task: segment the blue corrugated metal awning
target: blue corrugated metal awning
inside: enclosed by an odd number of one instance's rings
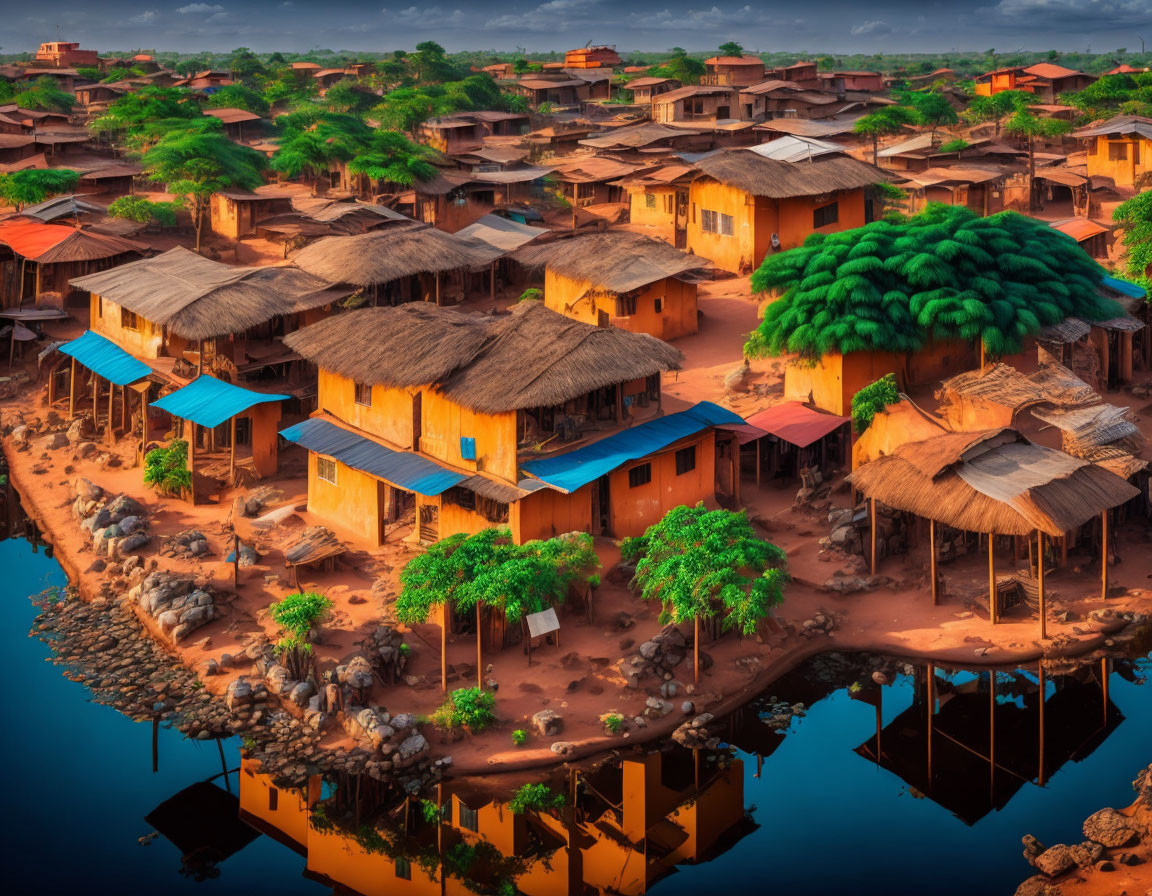
[[[524,463],[521,468],[559,491],[570,493],[629,462],[653,454],[684,438],[721,424],[744,424],[743,418],[711,402],[701,402],[687,410],[648,421],[562,455]]]
[[[435,496],[464,481],[468,476],[443,467],[428,459],[410,452],[393,450],[374,441],[319,418],[311,418],[280,432],[284,438],[312,452],[334,458],[347,466],[384,480],[398,487],[426,496]]]
[[[88,330],[78,338],[60,346],[59,351],[74,358],[85,367],[116,385],[124,386],[133,383],[148,376],[152,371],[148,366],[128,353],[106,338]]]
[[[1145,289],[1136,284],[1123,280],[1109,276],[1105,276],[1102,281],[1103,285],[1132,298],[1137,299],[1145,298],[1147,294]]]
[[[174,416],[211,429],[258,404],[286,400],[290,395],[257,392],[224,382],[203,373],[187,385],[159,399],[152,405]]]

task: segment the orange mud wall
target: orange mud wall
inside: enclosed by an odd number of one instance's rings
[[[310,835],[309,815],[311,806],[320,798],[320,776],[312,776],[305,791],[277,788],[269,775],[262,773],[259,761],[241,757],[239,799],[241,812],[275,829],[292,840],[302,849],[307,849]]]
[[[334,528],[338,528],[374,544],[379,544],[379,522],[382,510],[379,500],[379,480],[336,461],[336,483],[330,483],[317,477],[317,455],[309,451],[308,464],[308,510],[329,522]]]
[[[277,401],[255,405],[247,413],[251,420],[251,445],[253,466],[258,477],[263,478],[275,476],[278,470],[278,433],[281,416],[281,403]]]
[[[254,227],[257,221],[276,213],[291,211],[291,205],[289,199],[265,199],[250,201],[236,201],[215,192],[210,198],[209,213],[209,230],[213,233],[226,238],[237,240]]]
[[[597,326],[601,311],[608,316],[612,326],[632,332],[645,333],[667,341],[695,333],[697,329],[697,287],[695,283],[686,283],[674,278],[667,278],[648,285],[635,293],[636,312],[622,317],[619,313],[619,298],[617,294],[600,289],[590,281],[573,279],[545,270],[545,303],[548,308],[573,319]]]
[[[1104,176],[1112,178],[1118,186],[1135,186],[1136,179],[1140,174],[1152,171],[1152,140],[1136,136],[1118,137],[1098,136],[1087,141],[1087,168],[1089,176]],[[1110,157],[1113,152],[1122,152],[1125,157],[1121,159]]]
[[[592,528],[592,491],[594,484],[585,486],[570,494],[565,494],[549,488],[543,488],[510,505],[510,526],[515,542],[520,544],[533,540],[545,539],[570,532],[590,532]]]
[[[899,388],[905,389],[939,380],[970,368],[975,362],[973,349],[965,343],[948,342],[928,345],[910,356],[887,352],[853,352],[847,355],[830,354],[811,365],[801,361],[790,361],[785,368],[785,399],[809,403],[817,408],[842,416],[850,416],[852,397],[861,389],[889,373],[895,373]]]
[[[163,328],[141,317],[137,316],[137,329],[127,329],[122,324],[122,310],[120,305],[100,297],[96,294],[90,294],[90,329],[107,338],[131,354],[144,358],[155,359],[161,356],[163,344]]]
[[[702,501],[714,501],[716,476],[715,443],[714,430],[676,445],[644,460],[627,464],[609,474],[610,533],[615,539],[641,535],[647,527],[659,521],[671,508],[681,505],[693,506]],[[690,445],[696,446],[696,464],[694,469],[681,475],[676,474],[675,451]],[[646,484],[633,488],[629,486],[629,470],[644,463],[651,463],[651,480]]]
[[[326,832],[310,830],[307,848],[307,870],[340,885],[338,892],[346,888],[364,896],[399,896],[408,894],[424,896],[440,896],[444,893],[438,876],[430,876],[413,860],[410,864],[410,879],[398,877],[395,861],[382,852],[371,852],[347,835],[336,831]]]
[[[321,369],[318,373],[317,407],[339,419],[369,434],[384,439],[401,448],[413,448],[413,395],[406,390],[392,389],[379,385],[373,385],[371,389],[371,407],[355,402],[355,383],[351,379]]]
[[[673,242],[675,235],[675,188],[646,187],[643,191],[630,191],[630,223],[642,225],[653,228],[656,232],[654,235],[669,242]],[[647,206],[647,196],[653,196],[655,200],[653,208]]]
[[[436,392],[424,391],[421,403],[421,431],[419,446],[420,452],[463,470],[483,471],[514,483],[517,479],[517,453],[516,412],[485,414],[466,409]],[[476,440],[476,461],[466,460],[461,456],[461,437],[470,437]]]
[[[843,191],[820,197],[794,197],[779,200],[752,196],[737,188],[727,185],[704,176],[691,183],[689,214],[687,228],[687,250],[710,260],[720,269],[736,273],[748,273],[757,267],[772,250],[771,239],[773,232],[778,235],[781,250],[799,247],[811,232],[831,233],[863,226],[865,222],[865,198],[863,189]],[[733,235],[706,232],[702,229],[702,210],[714,211],[733,217]],[[814,210],[834,203],[838,204],[838,221],[817,230],[813,227]]]

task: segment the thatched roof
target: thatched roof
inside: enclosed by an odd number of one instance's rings
[[[589,234],[525,248],[515,253],[515,260],[529,267],[543,267],[552,272],[574,280],[589,282],[594,286],[618,293],[625,293],[667,278],[711,267],[711,261],[682,252],[666,242],[637,234],[622,232],[606,232]]]
[[[1048,405],[1065,408],[1099,404],[1101,400],[1098,393],[1045,352],[1040,369],[1027,375],[1004,363],[996,363],[982,370],[978,369],[964,372],[943,381],[936,397],[946,402],[953,401],[955,396],[980,399],[1010,408],[1015,412],[1034,405]]]
[[[144,255],[150,249],[147,245],[117,236],[84,230],[75,230],[61,241],[44,252],[36,258],[37,263],[42,264],[89,261],[113,258],[128,254]]]
[[[1024,536],[1038,530],[1057,537],[1071,531],[1106,510],[1119,506],[1139,494],[1138,490],[1106,469],[1058,451],[1030,443],[1013,430],[999,429],[976,433],[950,433],[930,440],[902,445],[894,454],[874,459],[851,474],[848,480],[867,497],[898,510],[912,513],[962,530]]]
[[[802,162],[790,162],[762,157],[756,153],[743,150],[734,150],[699,159],[695,164],[704,175],[753,195],[776,199],[823,194],[842,190],[859,188],[892,180],[892,174],[851,157],[831,155]]]
[[[418,225],[409,227],[400,226],[349,236],[334,236],[319,240],[300,251],[293,261],[299,268],[332,284],[344,283],[362,287],[390,282],[408,276],[469,268],[482,261],[464,244],[453,236],[431,227]]]
[[[679,368],[684,356],[676,349],[651,336],[610,328],[599,328],[566,318],[536,302],[523,302],[507,316],[470,315],[426,304],[410,303],[396,307],[367,308],[334,316],[284,337],[285,344],[323,369],[354,380],[397,388],[431,386],[460,405],[481,413],[502,413],[524,408],[559,405],[595,390]]]
[[[279,316],[322,306],[348,295],[346,289],[331,289],[328,283],[292,267],[235,267],[212,261],[179,246],[158,256],[71,280],[71,286],[100,295],[183,338],[197,340],[239,333]]]

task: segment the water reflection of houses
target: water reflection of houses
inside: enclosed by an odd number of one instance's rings
[[[857,748],[856,752],[903,779],[910,786],[972,826],[991,811],[998,811],[1030,783],[1041,787],[1069,761],[1079,762],[1092,753],[1125,718],[1108,697],[1109,660],[1104,659],[1060,675],[1048,675],[1042,665],[1035,669],[965,671],[945,670],[930,664],[915,668],[913,703],[885,726],[880,725],[884,688],[871,686],[853,695],[876,706],[877,733]]]
[[[307,856],[307,874],[338,889],[371,896],[378,894],[496,892],[510,885],[527,895],[589,892],[639,894],[681,864],[707,861],[726,850],[755,827],[743,808],[743,763],[727,754],[705,754],[677,748],[605,765],[591,772],[558,772],[552,788],[566,796],[562,808],[512,813],[507,793],[496,793],[488,779],[459,779],[439,786],[432,800],[401,799],[367,825],[363,819],[348,826],[333,824],[339,806],[354,807],[346,792],[321,803],[318,778],[304,793],[278,789],[253,760],[244,760],[241,775],[241,817]]]

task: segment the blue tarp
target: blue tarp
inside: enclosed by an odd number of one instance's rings
[[[1141,287],[1136,284],[1116,278],[1105,276],[1102,281],[1103,285],[1134,299],[1146,298],[1146,291]]]
[[[89,370],[117,385],[124,386],[141,380],[152,372],[149,367],[104,337],[89,330],[78,338],[60,346],[59,350],[64,354],[72,357]]]
[[[570,493],[627,463],[653,454],[684,438],[721,424],[744,424],[743,418],[711,402],[700,402],[688,410],[651,420],[565,454],[522,464],[521,469],[560,491]]]
[[[221,381],[204,373],[187,385],[159,399],[152,405],[174,416],[211,429],[258,404],[289,399],[289,395],[256,392]]]
[[[464,481],[468,476],[445,468],[415,453],[390,449],[374,441],[319,418],[310,418],[279,433],[287,440],[300,445],[309,451],[336,459],[347,466],[384,480],[398,487],[426,496],[435,496]]]

